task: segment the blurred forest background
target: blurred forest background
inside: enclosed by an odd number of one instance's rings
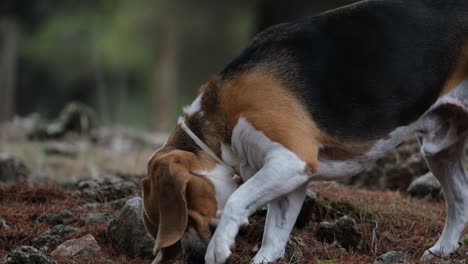
[[[353,2],[353,0],[248,0],[226,1],[204,0],[136,0],[0,0],[0,122],[9,120],[16,115],[25,116],[37,111],[44,118],[52,118],[70,101],[83,102],[95,109],[102,124],[116,124],[143,130],[164,131],[171,129],[182,106],[192,101],[199,86],[211,76],[218,72],[243,49],[256,33],[273,24],[300,18]]]

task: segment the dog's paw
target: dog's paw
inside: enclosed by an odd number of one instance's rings
[[[429,260],[434,259],[447,257],[448,256],[458,248],[458,244],[454,245],[449,245],[445,244],[444,246],[434,246],[424,252],[423,257],[422,255],[421,260]]]
[[[276,248],[270,248],[262,247],[257,253],[251,263],[254,264],[260,264],[271,263],[283,257],[284,253],[284,249]]]
[[[231,254],[230,245],[226,241],[226,240],[221,237],[217,236],[213,237],[208,246],[208,248],[205,257],[205,263],[208,264],[226,264]]]

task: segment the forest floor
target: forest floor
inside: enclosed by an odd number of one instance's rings
[[[73,216],[67,219],[65,224],[77,229],[62,238],[64,241],[90,234],[94,236],[101,250],[99,257],[89,256],[53,257],[59,263],[151,263],[151,259],[129,257],[125,252],[114,248],[106,233],[108,223],[89,224],[86,218],[90,212],[106,212],[115,217],[119,214],[120,207],[105,205],[112,203],[111,199],[92,199],[75,194],[78,188],[76,183],[86,177],[94,178],[109,174],[121,174],[136,178],[130,181],[137,182],[145,174],[147,158],[161,143],[164,136],[156,137],[139,136],[126,130],[111,130],[101,137],[110,140],[104,142],[97,137],[91,141],[89,137],[73,136],[57,141],[31,141],[17,128],[4,128],[0,132],[0,152],[6,152],[23,161],[29,169],[30,175],[27,180],[9,184],[0,184],[0,215],[12,229],[6,230],[0,229],[0,260],[19,246],[31,245],[31,241],[53,227],[49,223],[37,221],[38,216],[45,214],[56,214],[65,210],[73,211]],[[424,262],[418,261],[424,251],[434,244],[442,230],[445,216],[444,202],[430,198],[418,199],[411,198],[398,191],[375,191],[333,183],[315,183],[310,187],[317,195],[317,199],[309,199],[297,225],[293,232],[284,258],[276,263],[301,263],[322,264],[355,263],[375,263],[379,256],[390,251],[400,251],[406,255],[406,263],[464,263],[458,261],[468,258],[468,246],[463,245],[449,259]],[[250,218],[250,225],[241,230],[237,239],[231,263],[248,263],[260,246],[266,212],[260,211]],[[355,228],[360,235],[359,243],[346,248],[338,242],[322,242],[317,239],[317,230],[323,221],[333,221],[347,214],[353,219]],[[124,199],[140,195],[138,187],[133,192],[126,195]],[[179,256],[173,263],[185,263],[183,256]],[[97,206],[85,206],[94,202]],[[44,252],[49,255],[53,248]]]

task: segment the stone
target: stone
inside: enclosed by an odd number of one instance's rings
[[[96,126],[96,114],[90,107],[81,103],[71,102],[64,107],[57,119],[51,122],[39,122],[28,134],[28,138],[31,140],[48,140],[61,138],[70,132],[82,134],[89,134],[92,128]]]
[[[56,248],[51,254],[52,256],[57,257],[57,256],[64,257],[87,256],[95,256],[101,254],[101,249],[94,237],[90,233],[80,238],[68,240],[63,243]]]
[[[2,261],[3,264],[58,264],[54,260],[49,257],[42,252],[33,247],[27,246],[21,246],[8,254]]]
[[[35,239],[31,240],[31,245],[43,251],[49,251],[53,249],[58,245],[63,242],[63,238],[67,235],[71,233],[75,232],[79,229],[73,227],[62,225],[60,224],[53,227],[49,230]]]
[[[0,217],[0,230],[11,230],[12,228],[10,227],[5,219]]]
[[[436,264],[467,264],[468,262],[468,260],[467,260],[461,259],[463,260],[441,260],[434,263]]]
[[[29,176],[29,170],[23,162],[7,153],[0,153],[0,183],[14,183],[27,180]]]
[[[122,153],[127,152],[131,150],[137,150],[149,147],[154,148],[158,148],[163,145],[169,135],[165,133],[144,133],[127,128],[119,127],[101,127],[101,128],[93,130],[90,135],[90,139],[94,144],[104,146],[111,149],[114,152]]]
[[[43,151],[46,155],[51,156],[58,156],[70,158],[75,158],[79,155],[79,151],[78,147],[72,144],[63,142],[54,142],[45,146]]]
[[[76,186],[78,190],[73,194],[73,196],[96,201],[102,202],[106,202],[111,201],[130,196],[136,194],[139,190],[138,185],[130,181],[126,181],[121,178],[114,175],[105,175],[97,178],[85,179],[81,180],[77,182]]]
[[[109,223],[107,230],[107,235],[113,247],[117,250],[122,251],[127,255],[133,257],[143,257],[152,258],[152,250],[154,243],[154,239],[147,231],[144,225],[142,217],[142,200],[139,196],[134,198],[129,199],[125,205],[121,210],[119,215]]]
[[[398,251],[392,251],[385,253],[378,257],[377,260],[378,263],[404,263],[407,261],[408,257],[405,253]]]
[[[307,226],[311,221],[316,222],[321,222],[327,214],[329,210],[327,207],[327,205],[323,199],[319,199],[310,197],[311,196],[306,196],[300,212],[295,224],[295,227],[301,229]]]
[[[407,190],[407,194],[411,196],[411,197],[422,198],[428,196],[430,196],[436,199],[440,198],[441,186],[439,182],[431,172],[430,172],[420,177],[415,179],[410,185]]]
[[[73,213],[67,210],[63,210],[65,211],[62,211],[57,214],[43,214],[38,217],[35,221],[37,222],[35,223],[40,223],[47,222],[48,224],[55,225],[63,224],[69,222],[74,215]]]
[[[93,213],[88,213],[85,218],[86,222],[90,224],[104,223],[107,222],[111,221],[113,219],[113,215],[108,212],[95,212]]]
[[[285,250],[284,259],[288,259],[288,263],[298,263],[303,262],[304,258],[302,249],[306,246],[303,240],[299,236],[291,235],[287,243]]]
[[[362,239],[362,235],[356,230],[355,225],[355,221],[351,217],[347,216],[343,216],[334,222],[321,222],[318,227],[315,234],[316,238],[320,241],[329,243],[336,242],[341,246],[346,249],[358,249],[361,243]]]
[[[416,139],[409,139],[404,142],[394,150],[387,153],[381,158],[377,160],[373,166],[361,173],[357,175],[344,180],[338,181],[342,184],[381,190],[399,190],[403,191],[407,189],[412,180],[428,172],[429,170],[423,157],[419,150],[420,149],[419,144]]]

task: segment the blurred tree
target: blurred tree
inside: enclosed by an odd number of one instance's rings
[[[10,119],[14,115],[15,88],[17,47],[18,35],[16,22],[14,18],[6,17],[0,19],[0,122]]]
[[[244,48],[252,33],[273,24],[298,18],[351,2],[352,0],[281,1],[277,0],[250,0],[228,1],[206,0],[141,0],[137,1],[119,0],[43,0],[39,1],[17,0],[0,0],[0,20],[7,18],[10,30],[0,29],[0,82],[0,108],[0,114],[11,111],[16,93],[16,111],[24,115],[36,110],[47,116],[54,116],[69,100],[77,100],[92,105],[105,123],[118,123],[140,128],[155,128],[165,131],[175,123],[181,105],[190,103],[194,99],[197,88],[211,76],[217,73]],[[4,79],[17,89],[6,88]],[[9,74],[4,74],[6,68]]]
[[[161,131],[168,131],[172,122],[173,105],[177,96],[177,88],[179,45],[179,35],[180,33],[178,23],[174,20],[166,20],[160,27],[159,40],[159,55],[155,65],[154,100],[152,120],[155,128]]]

